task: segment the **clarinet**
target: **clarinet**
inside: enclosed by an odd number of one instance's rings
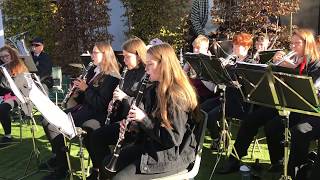
[[[73,85],[71,89],[69,89],[69,90],[62,102],[63,107],[65,107],[67,103],[75,91],[76,89],[74,85]],[[85,80],[89,70],[93,67],[94,63],[93,65],[93,62],[90,62],[86,68],[85,67],[82,73],[78,78]]]
[[[114,98],[109,102],[107,115],[105,123],[107,126],[110,122],[110,117],[113,111],[113,109],[117,109],[117,108],[119,105],[120,104],[115,102],[117,102]],[[121,75],[121,76],[119,84],[119,88],[122,90],[124,82],[124,79],[128,69],[126,68],[128,67],[125,67]]]
[[[125,121],[123,129],[120,125],[119,137],[115,147],[113,151],[113,154],[110,161],[108,163],[104,168],[107,172],[114,173],[117,171],[116,168],[117,162],[125,136],[126,131],[128,128],[129,120],[127,119],[125,119]],[[135,98],[131,105],[133,105],[133,104],[137,106],[139,105],[143,97],[143,91],[144,91],[149,80],[149,76],[150,75],[146,74],[143,80],[139,89],[138,93]]]

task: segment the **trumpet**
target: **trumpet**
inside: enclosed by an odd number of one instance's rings
[[[294,62],[291,61],[291,58],[296,55],[296,52],[294,51],[290,51],[289,53],[284,56],[283,56],[281,60],[273,64],[275,65],[279,65],[284,62],[286,61],[287,62],[293,65],[294,65]]]
[[[110,122],[110,117],[113,111],[113,109],[117,109],[117,108],[119,105],[119,103],[115,103],[119,101],[116,101],[114,98],[109,102],[107,115],[105,123],[107,126]],[[123,70],[123,71],[120,78],[119,87],[121,89],[123,88],[124,80],[126,74],[128,70],[126,66]]]
[[[228,55],[226,58],[219,58],[219,59],[222,63],[223,66],[230,65],[234,65],[235,64],[235,60],[237,56],[233,54]]]
[[[62,102],[63,107],[66,107],[66,105],[71,97],[74,93],[76,89],[77,88],[73,85],[71,89],[69,89],[69,90]],[[89,70],[93,67],[94,63],[93,65],[93,62],[90,62],[86,68],[85,67],[82,73],[78,78],[81,79],[85,80]]]
[[[128,128],[129,123],[130,123],[128,119],[124,119],[125,122],[123,127],[120,126],[119,137],[115,147],[111,158],[107,165],[105,166],[104,167],[105,170],[110,173],[115,173],[117,170],[117,161],[120,153],[124,138],[125,138],[125,134]],[[146,74],[141,83],[138,93],[135,98],[131,105],[135,105],[138,106],[142,100],[144,91],[148,83],[149,79],[149,75],[147,74]]]

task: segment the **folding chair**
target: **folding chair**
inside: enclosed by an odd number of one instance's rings
[[[154,180],[177,180],[194,179],[194,178],[198,173],[200,166],[202,150],[205,133],[206,128],[207,124],[207,113],[203,111],[201,111],[201,112],[203,116],[200,120],[200,121],[197,127],[196,128],[196,132],[195,132],[197,143],[198,143],[196,149],[196,157],[194,161],[194,162],[191,163],[188,168],[176,174],[164,177],[153,179]]]
[[[58,93],[64,93],[63,89],[62,88],[62,71],[61,67],[57,66],[56,67],[52,67],[52,71],[53,85],[52,90],[55,94],[55,104],[58,105]]]

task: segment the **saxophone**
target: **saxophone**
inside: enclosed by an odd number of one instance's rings
[[[128,124],[130,123],[128,119],[124,119],[125,122],[123,127],[120,126],[119,137],[115,147],[111,158],[107,165],[105,166],[104,167],[105,170],[110,173],[114,173],[117,171],[116,168],[117,163],[120,152],[122,147],[123,141],[125,137],[125,134],[128,128]],[[141,85],[139,89],[138,93],[135,98],[131,105],[133,105],[133,104],[137,106],[139,105],[143,97],[143,93],[146,87],[149,80],[149,76],[147,73],[144,78],[141,82]]]
[[[113,109],[117,109],[119,105],[119,101],[116,101],[114,98],[109,102],[107,115],[105,123],[107,126],[110,122],[110,117],[113,111]],[[128,70],[127,67],[125,67],[121,75],[120,81],[119,84],[119,88],[122,90],[124,82],[124,80],[125,76]]]

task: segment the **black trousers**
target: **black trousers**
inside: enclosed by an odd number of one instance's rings
[[[177,167],[168,172],[156,174],[142,174],[140,170],[140,166],[141,156],[144,151],[144,146],[140,144],[133,144],[135,145],[130,145],[125,147],[120,153],[118,160],[118,165],[119,171],[110,179],[115,180],[122,180],[126,179],[135,180],[147,180],[155,178],[158,178],[175,174],[187,168],[188,167],[180,166],[182,167]]]
[[[258,107],[255,111],[248,115],[246,119],[241,123],[234,146],[240,158],[247,155],[247,151],[255,135],[257,134],[260,127],[264,126],[265,135],[266,135],[271,164],[275,164],[279,162],[283,157],[284,152],[283,146],[281,143],[284,137],[283,135],[284,131],[284,126],[281,118],[278,114],[278,112],[276,109],[265,107]],[[289,118],[293,125],[300,119],[300,114],[291,113]]]
[[[220,100],[219,98],[211,98],[202,103],[201,105],[201,109],[207,113],[208,117],[207,125],[207,129],[209,130],[211,138],[214,139],[220,138],[219,137],[219,128],[217,122],[218,121],[221,119],[221,115],[220,110],[221,109]]]
[[[93,132],[90,138],[90,147],[88,150],[90,156],[92,160],[93,166],[93,168],[100,168],[103,160],[106,156],[111,154],[111,149],[110,151],[109,145],[115,145],[118,139],[119,135],[119,130],[120,126],[119,123],[112,123],[110,124],[102,127],[98,129]]]
[[[320,117],[310,116],[305,115],[301,117],[301,121],[295,126],[291,128],[291,143],[289,160],[288,167],[288,173],[294,180],[295,174],[295,167],[297,167],[305,163],[306,162],[306,158],[309,152],[309,147],[310,143],[312,140],[320,138]],[[303,179],[303,176],[299,178]]]
[[[52,147],[52,152],[56,154],[57,164],[58,164],[60,169],[62,170],[66,170],[67,168],[66,149],[63,136],[54,126],[44,119],[43,118],[42,123],[43,127],[46,134]],[[84,142],[83,142],[85,146],[86,147],[90,149],[90,137],[93,131],[98,128],[101,127],[100,122],[94,119],[88,119],[87,112],[83,111],[81,109],[77,111],[71,112],[75,125],[75,126],[80,127],[88,133],[84,136]],[[71,110],[67,110],[68,113]]]
[[[4,130],[4,132],[6,135],[11,134],[11,121],[10,112],[12,108],[10,104],[6,103],[1,103],[0,106],[0,119],[2,126]]]
[[[207,100],[201,104],[201,109],[207,112],[208,116],[207,127],[210,133],[212,139],[220,138],[219,137],[219,128],[217,124],[217,121],[221,121],[222,117],[222,106],[221,97],[215,97]],[[227,117],[231,117],[235,118],[242,119],[247,116],[248,112],[248,104],[243,102],[242,102],[240,93],[236,89],[232,88],[227,88],[226,95],[225,93],[226,98],[225,103],[225,116]]]

